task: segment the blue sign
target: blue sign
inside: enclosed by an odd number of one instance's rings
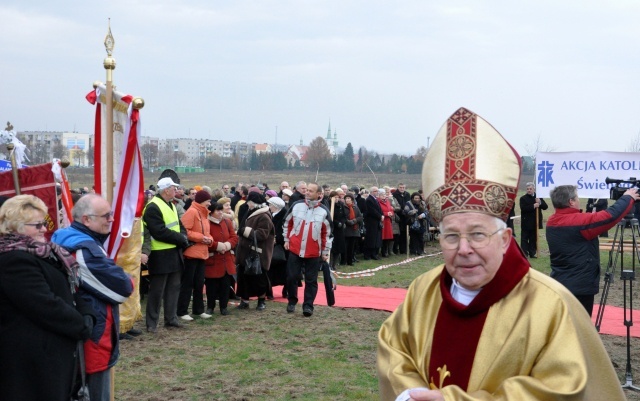
[[[6,160],[0,160],[0,172],[5,171],[11,171],[12,169],[11,162]],[[27,165],[23,165],[22,168],[27,167]]]

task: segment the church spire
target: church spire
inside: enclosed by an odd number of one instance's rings
[[[326,136],[327,142],[330,140],[331,140],[331,126],[330,121],[329,119],[329,124],[327,134],[327,138]]]

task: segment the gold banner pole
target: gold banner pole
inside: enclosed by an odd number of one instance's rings
[[[106,177],[106,188],[102,188],[104,189],[107,201],[111,204],[113,200],[114,181],[113,166],[114,155],[113,152],[113,71],[116,66],[116,62],[112,55],[115,41],[110,28],[110,18],[109,21],[109,30],[104,42],[107,54],[107,56],[104,60],[103,65],[106,71],[106,113],[106,134],[104,143],[106,152],[106,169],[105,173]],[[115,367],[110,369],[111,381],[111,401],[115,401]]]
[[[12,174],[15,190],[16,195],[21,195],[20,183],[19,181],[18,170],[19,166],[16,165],[16,159],[14,151],[15,147],[14,143],[7,143],[7,149],[9,152],[12,169]]]
[[[113,199],[114,180],[113,161],[114,157],[113,152],[113,71],[116,66],[116,62],[112,55],[113,50],[115,43],[110,27],[110,18],[109,20],[109,30],[104,43],[107,53],[106,57],[103,64],[106,71],[106,103],[107,107],[106,124],[105,148],[106,152],[106,189],[104,187],[106,198],[110,204]]]

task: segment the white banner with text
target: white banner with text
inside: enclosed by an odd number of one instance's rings
[[[624,152],[538,152],[536,156],[536,170],[535,174],[536,196],[548,198],[550,190],[557,186],[564,185],[576,185],[580,198],[609,198],[611,188],[617,186],[627,187],[632,185],[626,181],[634,181],[640,177],[640,153]],[[623,182],[607,184],[606,179],[620,180]]]

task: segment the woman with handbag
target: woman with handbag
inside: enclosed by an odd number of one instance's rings
[[[192,297],[193,299],[192,313],[203,318],[211,318],[205,311],[203,298],[205,261],[209,255],[209,246],[212,242],[208,220],[209,212],[208,208],[211,203],[211,196],[206,190],[199,190],[189,208],[182,217],[181,221],[187,232],[187,239],[193,244],[183,251],[184,261],[184,269],[182,273],[177,309],[177,315],[183,320],[190,321],[194,319],[188,314],[188,309]]]
[[[287,213],[287,209],[284,200],[278,197],[271,197],[267,202],[272,215],[272,220],[275,231],[275,243],[270,268],[268,272],[269,282],[269,287],[267,293],[267,299],[273,299],[273,292],[272,287],[281,285],[283,286],[282,295],[283,299],[287,297],[286,285],[286,268],[288,255],[288,251],[284,249],[283,225],[285,216]]]
[[[415,255],[420,255],[424,254],[424,234],[427,228],[427,215],[426,206],[419,193],[414,191],[411,196],[411,201],[405,204],[404,212],[408,217],[409,235],[410,243],[409,241],[410,254]]]
[[[216,299],[219,301],[220,314],[224,316],[229,314],[227,309],[229,297],[229,288],[231,284],[232,275],[236,274],[235,259],[234,250],[238,242],[238,237],[233,228],[233,224],[231,220],[224,217],[223,212],[224,208],[223,204],[216,203],[209,206],[210,214],[208,218],[208,223],[210,227],[210,234],[213,241],[209,248],[209,257],[205,262],[205,280],[207,300],[207,307],[206,314],[212,315],[215,308]]]
[[[267,273],[270,267],[275,237],[275,232],[270,212],[263,195],[258,192],[250,192],[247,197],[248,212],[246,217],[240,225],[238,232],[239,240],[236,252],[236,259],[238,282],[237,292],[241,299],[238,309],[248,309],[250,296],[258,296],[257,311],[263,311],[266,307],[266,295],[269,283]],[[260,265],[259,273],[248,267],[255,267],[254,255]]]
[[[8,400],[34,401],[39,400],[67,401],[71,399],[74,380],[79,362],[76,351],[80,341],[89,338],[95,321],[92,310],[75,291],[79,285],[78,264],[66,250],[47,240],[44,235],[53,224],[47,215],[48,210],[43,201],[33,195],[20,195],[7,200],[0,209],[0,256],[2,263],[0,270],[0,398]]]

